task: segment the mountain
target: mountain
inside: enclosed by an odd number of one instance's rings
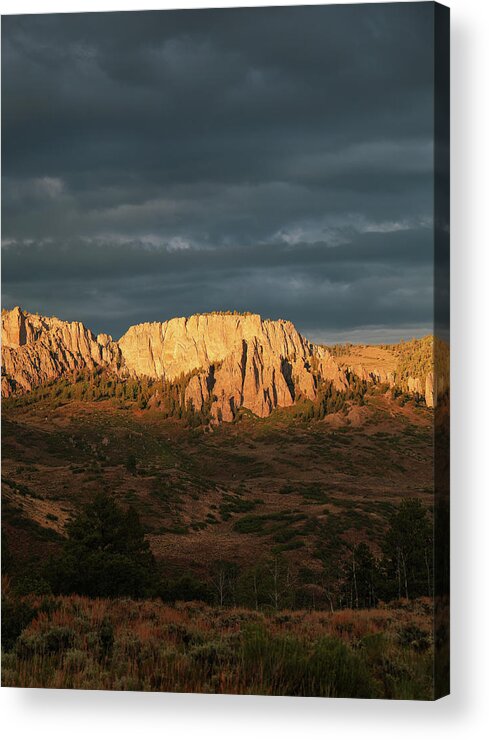
[[[382,383],[424,396],[429,407],[434,404],[433,375],[429,362],[418,368],[418,375],[409,375],[409,366],[401,371],[400,356],[395,348],[357,348],[353,345],[331,348],[313,344],[303,337],[289,321],[263,319],[257,314],[213,313],[133,326],[116,342],[107,334],[95,335],[80,322],[69,322],[28,313],[18,308],[2,311],[2,396],[26,393],[41,385],[75,371],[104,369],[122,378],[164,380],[171,383],[183,379],[185,405],[200,411],[207,405],[215,421],[231,421],[239,408],[244,407],[260,417],[266,417],[277,407],[292,406],[299,398],[314,401],[324,381],[338,392],[348,391],[353,377],[374,383]],[[431,358],[428,342],[426,357]]]

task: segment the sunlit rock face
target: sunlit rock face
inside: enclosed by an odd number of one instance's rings
[[[212,418],[224,421],[232,420],[237,410],[244,406],[260,417],[268,416],[274,408],[292,405],[299,393],[314,400],[316,393],[316,382],[312,372],[312,358],[317,356],[323,377],[332,381],[339,389],[346,387],[346,376],[325,349],[316,347],[301,336],[291,322],[264,320],[257,314],[207,314],[173,319],[164,323],[143,324],[131,327],[118,343],[124,368],[132,375],[172,380],[199,369],[188,382],[184,399],[199,411],[210,399]]]
[[[290,322],[263,320],[257,315],[207,314],[175,319],[162,323],[141,324],[131,327],[118,342],[127,368],[135,374],[156,377],[163,375],[170,380],[200,367],[204,368],[224,360],[231,354],[240,354],[244,343],[250,345],[256,340],[266,356],[303,356],[310,353],[309,345]]]
[[[368,381],[395,383],[394,373],[384,368],[345,367],[324,347],[312,344],[299,333],[291,322],[266,320],[255,314],[235,314],[213,313],[133,326],[116,342],[107,334],[95,335],[80,322],[69,322],[28,313],[17,307],[2,313],[2,396],[23,393],[74,370],[105,368],[123,377],[162,379],[172,382],[179,378],[186,377],[185,404],[199,411],[208,406],[215,421],[231,421],[239,408],[245,407],[260,417],[267,417],[275,408],[291,406],[298,398],[316,399],[318,382],[328,379],[338,391],[348,389],[350,371]],[[431,375],[423,384],[419,378],[409,379],[410,391],[425,395],[428,406],[434,403],[433,380]]]
[[[2,311],[2,395],[26,392],[46,382],[57,379],[67,372],[75,370],[92,369],[98,366],[107,366],[116,365],[120,353],[117,345],[106,335],[99,341],[81,322],[66,322],[53,317],[46,317],[28,313],[17,307],[9,311]]]

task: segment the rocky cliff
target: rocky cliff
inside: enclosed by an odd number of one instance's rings
[[[9,311],[2,311],[2,395],[27,392],[44,383],[55,379],[67,372],[100,366],[108,367],[117,364],[120,353],[117,345],[105,334],[97,338],[79,322],[65,322],[53,317],[45,317],[25,312],[17,307]]]
[[[74,370],[105,368],[122,377],[128,376],[172,381],[185,377],[185,403],[198,411],[209,406],[214,420],[231,421],[239,408],[245,407],[260,417],[268,416],[274,408],[290,406],[299,398],[315,399],[319,382],[330,381],[338,391],[348,389],[350,368],[326,348],[313,344],[300,335],[291,322],[266,320],[255,314],[234,314],[212,313],[172,319],[166,322],[141,324],[131,327],[118,342],[107,335],[94,335],[79,322],[68,322],[27,313],[18,308],[2,312],[2,395],[23,393]],[[360,376],[370,380],[383,381],[384,376],[360,366],[356,369]]]
[[[310,343],[299,334],[291,322],[264,320],[257,314],[220,314],[214,313],[174,319],[164,323],[143,324],[131,327],[118,343],[125,368],[131,375],[174,380],[179,376],[198,370],[190,380],[186,389],[186,402],[199,411],[210,400],[213,417],[228,421],[233,419],[237,409],[244,406],[260,417],[268,416],[275,407],[290,406],[299,395],[314,399],[316,394],[317,376],[332,381],[339,390],[347,387],[346,373],[338,367],[327,351]],[[316,362],[318,372],[315,377],[312,371],[312,362]]]

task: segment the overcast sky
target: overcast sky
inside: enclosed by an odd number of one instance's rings
[[[168,12],[149,12],[2,17],[2,102],[3,136],[2,259],[3,307],[19,305],[28,310],[85,322],[90,328],[119,337],[130,324],[219,309],[250,310],[272,318],[289,318],[310,340],[390,341],[431,332],[433,283],[433,29],[433,3]]]

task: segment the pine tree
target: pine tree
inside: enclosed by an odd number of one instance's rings
[[[155,564],[137,513],[132,507],[124,512],[108,494],[97,494],[67,526],[67,537],[60,560],[52,565],[51,576],[53,590],[64,593],[76,593],[91,596],[113,596],[124,595],[138,597],[147,595],[151,592],[154,580]]]
[[[391,581],[393,594],[407,599],[422,595],[430,595],[432,578],[432,525],[426,510],[418,499],[411,498],[403,501],[390,520],[390,528],[386,534],[383,546],[386,568]]]

